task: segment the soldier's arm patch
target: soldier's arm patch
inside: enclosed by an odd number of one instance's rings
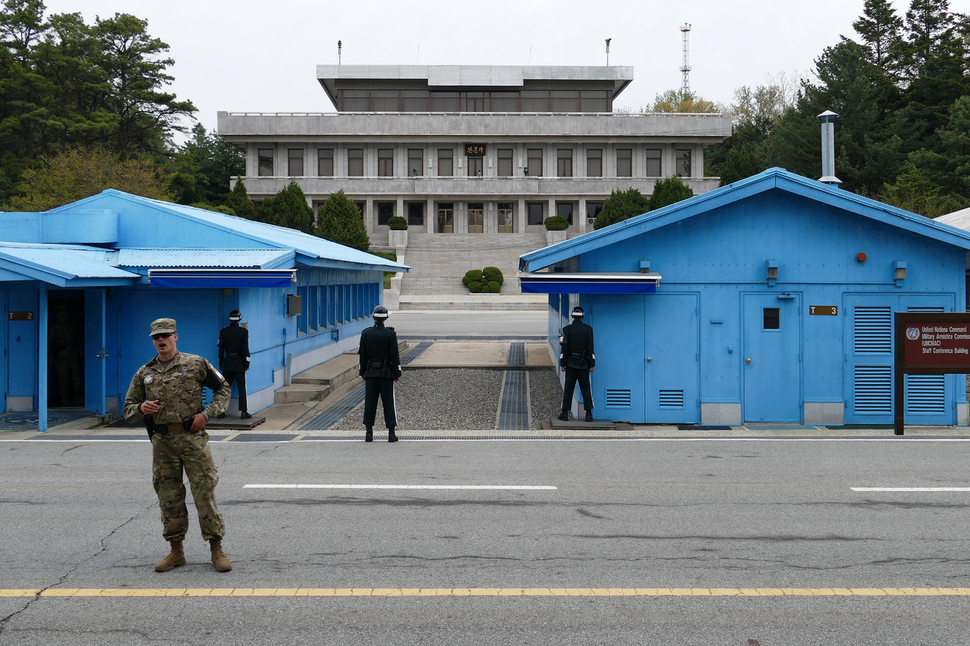
[[[219,389],[226,383],[224,378],[220,372],[216,369],[206,360],[206,376],[204,380],[204,384],[214,391]]]

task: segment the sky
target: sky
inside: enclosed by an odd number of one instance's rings
[[[683,25],[689,24],[689,87],[698,97],[729,106],[738,87],[763,85],[782,74],[787,78],[810,77],[816,57],[843,36],[856,38],[852,23],[863,14],[864,0],[691,0],[686,2],[647,0],[498,0],[281,0],[238,2],[223,0],[44,0],[48,13],[80,13],[86,22],[124,12],[148,21],[148,34],[169,44],[174,81],[168,89],[198,107],[197,119],[210,131],[216,128],[217,112],[327,112],[335,110],[316,80],[317,64],[338,64],[337,41],[342,41],[341,64],[442,65],[606,65],[605,39],[610,38],[609,65],[634,67],[634,80],[617,99],[613,107],[635,109],[652,104],[659,93],[682,86]],[[950,11],[970,14],[970,0],[950,0]],[[904,17],[910,0],[893,0],[898,15]]]

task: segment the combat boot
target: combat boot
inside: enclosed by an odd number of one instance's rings
[[[399,440],[398,439],[395,433],[395,429],[391,427],[388,431],[389,435],[388,438],[388,442],[396,442]]]
[[[157,564],[154,569],[158,572],[166,572],[170,571],[176,567],[187,564],[184,554],[182,541],[171,541],[170,546],[171,550],[170,554]]]
[[[231,571],[232,567],[231,562],[222,549],[221,544],[221,539],[215,538],[210,540],[211,554],[215,569],[219,572],[226,572]]]
[[[372,442],[373,440],[373,430],[371,426],[367,426],[365,432],[365,442]]]

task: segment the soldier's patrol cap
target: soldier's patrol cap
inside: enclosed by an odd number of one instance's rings
[[[571,310],[571,316],[575,318],[584,318],[584,311],[582,307],[576,306]]]
[[[150,336],[167,333],[173,334],[176,333],[176,321],[171,318],[160,318],[152,322]]]
[[[230,312],[229,319],[231,321],[237,321],[241,320],[241,315],[239,311],[237,310],[232,310],[234,311]]]
[[[378,319],[384,319],[388,318],[388,311],[386,307],[382,305],[379,305],[374,308],[373,314],[373,318]]]

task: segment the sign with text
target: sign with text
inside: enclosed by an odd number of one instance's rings
[[[466,156],[484,156],[486,151],[485,144],[473,144],[465,143],[465,152]]]
[[[30,311],[9,311],[8,314],[8,320],[13,321],[34,321],[34,312]]]
[[[904,415],[904,374],[970,374],[970,313],[896,312],[894,318],[895,346],[894,369],[894,427],[896,435],[903,435]]]
[[[809,315],[823,315],[838,316],[838,306],[809,305]]]

